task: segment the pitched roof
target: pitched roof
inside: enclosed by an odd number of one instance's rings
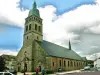
[[[44,40],[42,42],[38,41],[37,42],[40,46],[41,44],[41,47],[49,54],[47,55],[58,57],[66,58],[78,60],[82,60],[81,56],[80,56],[72,50],[70,50],[61,46],[55,44]]]
[[[11,61],[13,58],[15,61],[16,57],[17,56],[10,55],[2,55],[3,58],[7,61]]]
[[[82,57],[83,62],[84,61],[87,61],[86,57]]]

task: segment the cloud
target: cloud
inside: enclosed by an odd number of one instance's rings
[[[99,15],[98,17],[99,13],[95,13],[98,12],[100,12],[99,6],[97,5],[85,5],[81,6],[75,10],[65,13],[62,15],[57,16],[56,14],[56,10],[58,10],[53,6],[50,5],[46,6],[44,8],[40,8],[41,16],[42,17],[44,21],[43,22],[44,33],[50,34],[48,36],[49,38],[49,36],[53,37],[48,40],[53,39],[58,39],[64,37],[69,38],[73,38],[77,36],[75,35],[79,36],[79,35],[75,33],[82,32],[84,33],[85,30],[90,28],[91,26],[95,26],[96,28],[95,24],[96,21],[100,21],[100,17]],[[89,31],[93,32],[91,31],[93,31],[93,29]],[[96,29],[94,29],[94,31],[95,33]],[[45,12],[47,11],[50,13]],[[95,11],[95,12],[94,14],[93,11]],[[97,15],[92,15],[95,14]],[[53,22],[51,21],[54,20]],[[91,24],[93,24],[94,22],[94,25]],[[98,10],[97,8],[98,6]],[[86,17],[87,15],[87,19]],[[56,33],[56,37],[55,35]],[[92,13],[89,13],[90,12]]]
[[[98,53],[94,53],[90,55],[87,55],[87,59],[90,60],[94,60],[98,58],[100,58],[100,52]]]
[[[25,19],[26,18],[28,14],[28,10],[24,11],[21,11],[19,7],[18,9],[18,3],[16,3],[20,1],[18,0],[0,0],[0,23],[9,24],[9,25],[13,25],[21,27],[24,27],[24,23]]]
[[[100,0],[96,0],[96,4],[94,5],[83,5],[74,10],[67,12],[63,13],[62,15],[58,15],[58,17],[56,14],[57,8],[51,5],[46,6],[43,8],[44,7],[39,8],[41,17],[43,18],[43,31],[45,35],[46,33],[45,37],[47,41],[48,40],[55,43],[59,44],[65,47],[68,47],[68,43],[67,45],[69,39],[71,40],[73,48],[72,46],[72,48],[76,51],[80,53],[82,53],[82,55],[88,55],[99,52],[99,50],[100,48],[96,48],[96,50],[95,50],[89,47],[94,46],[100,46],[100,44],[97,42],[100,41],[98,37],[100,37],[100,14],[99,16],[100,10]],[[87,53],[85,52],[88,51]],[[48,14],[47,12],[48,10]]]
[[[7,55],[13,55],[15,56],[19,53],[16,51],[10,50],[6,50],[0,49],[0,55],[6,54]]]

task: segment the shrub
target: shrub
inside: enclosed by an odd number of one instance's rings
[[[24,73],[24,70],[22,70],[21,73]]]
[[[46,74],[53,74],[55,72],[52,70],[46,70]]]

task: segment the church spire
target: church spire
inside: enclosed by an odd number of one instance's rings
[[[36,9],[37,7],[36,0],[34,0],[33,8]]]
[[[37,8],[36,0],[34,0],[33,6],[31,10],[29,12],[28,17],[34,15],[38,17],[40,17],[40,14],[38,9]]]
[[[71,50],[71,44],[69,39],[69,50]]]

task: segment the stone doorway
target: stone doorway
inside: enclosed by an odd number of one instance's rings
[[[41,64],[39,67],[39,72],[41,72]]]
[[[18,72],[20,72],[20,66],[18,66]]]

